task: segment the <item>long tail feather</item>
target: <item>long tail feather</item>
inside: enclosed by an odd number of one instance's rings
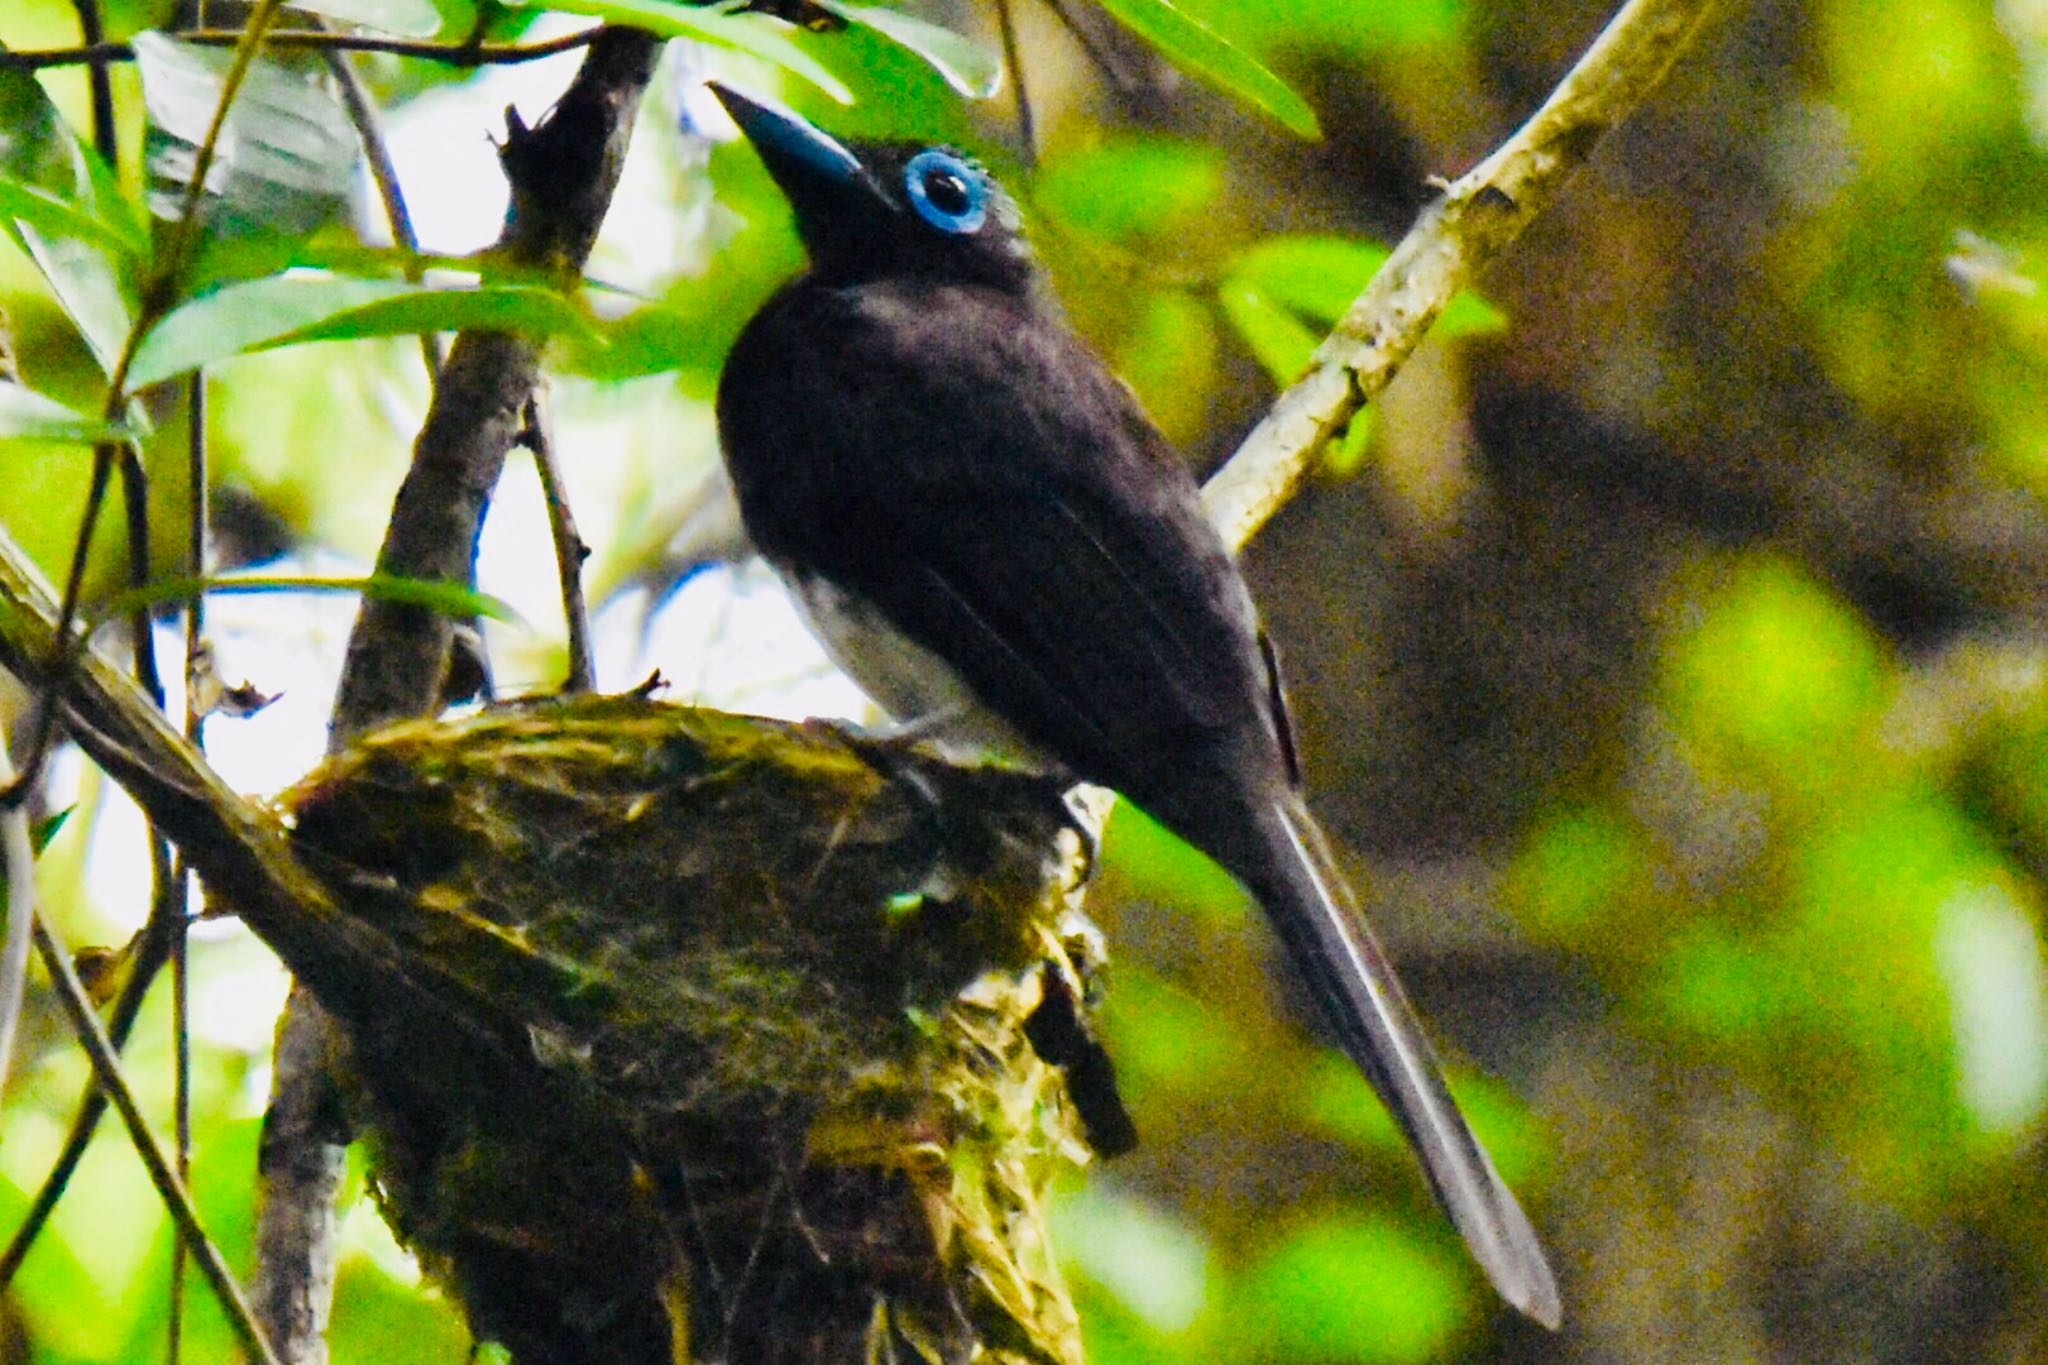
[[[1555,1330],[1562,1319],[1557,1285],[1534,1229],[1463,1118],[1442,1079],[1435,1056],[1385,954],[1358,913],[1350,888],[1336,869],[1327,841],[1305,808],[1289,798],[1274,806],[1267,875],[1246,877],[1275,926],[1295,966],[1309,982],[1348,1054],[1365,1074],[1408,1138],[1443,1208],[1500,1294],[1523,1314]]]

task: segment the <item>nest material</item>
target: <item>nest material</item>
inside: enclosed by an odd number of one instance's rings
[[[379,1189],[395,1228],[462,1300],[478,1338],[501,1341],[523,1365],[632,1362],[1080,1361],[1077,1322],[1047,1245],[1040,1198],[1055,1171],[1087,1156],[1057,1071],[1035,1055],[1025,1034],[1043,1005],[1085,997],[1091,937],[1072,915],[1074,848],[1054,789],[1025,774],[955,768],[903,746],[623,697],[516,704],[457,721],[405,723],[370,736],[324,765],[283,799],[300,851],[378,948],[292,965],[343,1026]]]

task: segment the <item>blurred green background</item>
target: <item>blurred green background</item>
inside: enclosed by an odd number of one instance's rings
[[[1482,1134],[1544,1233],[1564,1281],[1566,1329],[1554,1338],[1503,1311],[1472,1269],[1363,1082],[1307,1032],[1259,922],[1224,878],[1130,814],[1118,816],[1093,906],[1114,947],[1108,1033],[1145,1145],[1073,1182],[1059,1218],[1095,1361],[2048,1360],[2048,972],[2042,953],[2048,843],[2048,8],[2034,0],[1763,0],[1730,11],[1419,356],[1247,558],[1291,682],[1315,806],[1342,846]],[[918,58],[863,29],[798,37],[859,99],[844,109],[758,61],[694,48],[648,109],[622,196],[592,265],[603,345],[559,346],[561,436],[600,595],[671,581],[707,559],[703,482],[716,460],[707,403],[725,344],[799,258],[786,214],[748,151],[715,137],[690,79],[712,73],[791,100],[832,129],[965,141],[1015,184],[1069,311],[1202,469],[1224,458],[1443,176],[1467,169],[1533,108],[1608,17],[1589,0],[1189,0],[1192,12],[1299,91],[1323,132],[1311,141],[1084,13],[1101,64],[1041,5],[1017,13],[1040,155],[1027,167],[1008,95],[967,103]],[[367,561],[425,398],[416,347],[389,341],[286,348],[217,368],[208,423],[239,541]],[[1,1312],[11,1357],[55,1364],[160,1358],[168,1230],[122,1140],[104,1135]],[[197,1184],[210,1227],[242,1265],[273,975],[250,941],[214,932],[194,950],[200,982],[228,1000],[199,1051]],[[339,1363],[463,1360],[466,1336],[357,1198],[334,1335]],[[717,651],[753,609],[741,575],[714,569],[676,596],[727,595],[697,636],[619,631],[606,680],[624,686],[657,663],[691,695],[733,706],[777,705],[777,665],[734,673]],[[42,1177],[86,1070],[40,998],[0,1119],[0,1228]],[[108,866],[143,858],[86,817],[108,809],[80,777],[81,809],[44,858],[47,904],[72,943],[118,942],[142,911]],[[359,67],[412,136],[487,160],[506,89],[389,57]],[[27,383],[90,409],[99,371],[28,260],[0,245],[0,294]],[[62,562],[87,468],[80,449],[0,443],[0,520],[49,565]],[[538,686],[560,667],[545,605],[498,645],[501,683]],[[7,0],[0,41],[17,50],[76,42],[70,0]],[[158,405],[159,544],[179,540],[177,400]],[[153,1009],[130,1054],[161,1114],[170,1043]],[[142,97],[132,68],[116,70],[127,183],[139,191]],[[480,228],[422,221],[429,248],[469,251],[496,227],[487,201]],[[198,1292],[189,1359],[225,1359],[228,1341]],[[77,128],[87,123],[76,70],[39,78]],[[990,11],[921,9],[993,50]],[[168,21],[170,5],[110,4],[115,34]],[[557,66],[515,92],[535,115],[567,75]]]

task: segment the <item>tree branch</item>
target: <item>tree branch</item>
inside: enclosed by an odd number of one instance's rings
[[[151,1180],[171,1214],[182,1245],[188,1250],[221,1304],[245,1351],[263,1365],[280,1365],[216,1245],[203,1232],[185,1185],[151,1132],[121,1074],[116,1053],[66,953],[38,920],[34,926],[36,945],[51,976],[59,1000],[84,1045],[101,1087],[119,1114]]]
[[[1628,0],[1537,112],[1502,146],[1458,180],[1421,217],[1315,353],[1309,371],[1283,394],[1203,491],[1206,509],[1228,545],[1239,549],[1292,496],[1322,450],[1387,384],[1423,338],[1442,309],[1555,200],[1564,183],[1608,133],[1644,100],[1725,0]]]
[[[469,332],[457,337],[415,447],[412,466],[398,494],[377,565],[380,572],[421,579],[468,583],[485,509],[508,452],[525,430],[526,409],[538,379],[539,343],[503,332]],[[596,39],[575,81],[539,127],[529,130],[513,119],[502,155],[513,197],[499,253],[515,270],[551,270],[576,279],[595,239],[622,165],[635,110],[652,72],[661,41],[639,31],[614,29]],[[380,723],[427,714],[435,708],[454,624],[444,615],[406,604],[366,599],[352,635],[334,714],[332,748]]]

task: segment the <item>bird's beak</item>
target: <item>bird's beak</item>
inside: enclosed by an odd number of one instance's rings
[[[868,175],[861,163],[848,148],[791,112],[754,101],[718,83],[708,86],[759,154],[776,182],[798,210],[821,199],[833,199],[869,188]]]

